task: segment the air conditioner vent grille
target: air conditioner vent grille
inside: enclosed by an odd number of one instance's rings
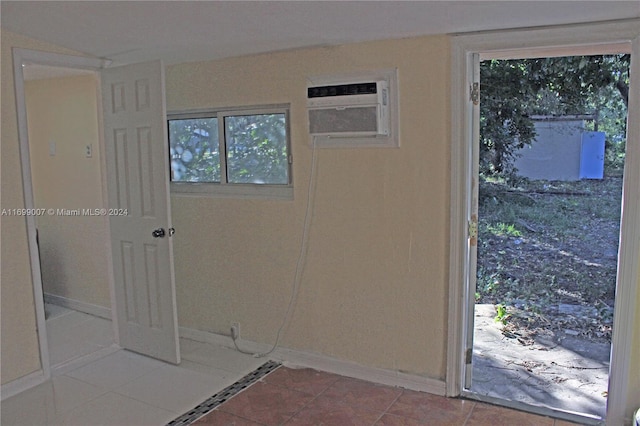
[[[346,74],[309,77],[307,87],[307,108],[309,133],[314,147],[332,148],[345,147],[387,147],[394,148],[399,146],[398,93],[398,69],[386,69],[384,70],[361,71]]]
[[[363,107],[353,107],[338,109],[313,109],[309,110],[309,116],[310,132],[313,134],[328,134],[361,133],[375,135],[378,130],[378,108],[375,106],[367,106]]]
[[[368,94],[377,94],[377,86],[376,82],[369,82],[367,83],[359,83],[310,87],[308,89],[308,98],[332,97],[335,96],[348,96]]]

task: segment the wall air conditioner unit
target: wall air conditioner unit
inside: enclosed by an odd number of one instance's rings
[[[357,137],[383,135],[388,135],[389,129],[388,85],[386,81],[367,82],[313,87],[308,88],[307,102],[309,113],[309,128],[311,135],[320,136]]]
[[[333,77],[317,78],[311,81],[307,89],[307,103],[309,123],[309,131],[315,145],[336,147],[343,146],[398,146],[389,142],[398,139],[392,127],[394,110],[395,95],[392,90],[397,84],[394,71],[363,74],[347,77]]]

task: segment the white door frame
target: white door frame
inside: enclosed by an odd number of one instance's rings
[[[35,209],[29,147],[26,101],[24,90],[24,84],[23,65],[32,64],[98,71],[112,62],[105,59],[75,56],[17,48],[13,48],[14,79],[18,124],[18,134],[20,149],[24,203],[26,209]],[[26,217],[28,243],[31,266],[34,300],[42,373],[42,381],[48,380],[51,376],[51,370],[46,331],[46,323],[44,306],[39,254],[36,239],[36,222],[34,216],[28,215]],[[98,101],[96,107],[99,126],[99,145],[101,161],[101,181],[103,201],[107,206],[106,179],[106,167],[102,126],[102,112],[101,91],[98,86],[97,91]],[[113,271],[111,254],[110,239],[107,240],[106,245],[108,268],[108,276],[111,298],[111,314],[113,321],[115,341],[118,342],[117,326],[116,322]],[[110,236],[109,220],[105,215],[106,225]],[[29,387],[39,383],[28,383]]]
[[[472,144],[472,126],[473,120],[469,89],[472,73],[472,57],[473,53],[486,54],[493,58],[529,57],[532,51],[551,56],[564,56],[568,54],[609,53],[624,44],[632,54],[630,77],[630,93],[640,93],[640,19],[613,22],[520,30],[489,32],[454,36],[452,43],[451,118],[451,175],[449,301],[446,391],[449,396],[462,395],[464,388],[464,357],[465,339],[468,332],[465,305],[469,292],[468,280],[469,272],[468,222],[471,214]],[[633,322],[626,319],[634,318],[639,273],[638,260],[640,256],[640,195],[637,184],[640,180],[640,100],[635,96],[630,96],[629,104],[625,169],[623,187],[623,200],[616,291],[616,299],[606,424],[611,425],[623,424],[631,403],[627,399],[634,328]]]

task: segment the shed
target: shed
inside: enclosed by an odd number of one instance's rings
[[[585,126],[586,121],[593,120],[592,116],[583,115],[577,116],[568,116],[553,117],[545,116],[533,116],[537,136],[531,144],[517,151],[514,163],[518,175],[529,179],[574,181],[584,178],[594,178],[599,179],[603,178],[604,162],[604,132],[587,132]]]

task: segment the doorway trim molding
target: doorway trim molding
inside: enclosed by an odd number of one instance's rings
[[[632,55],[630,78],[630,93],[640,93],[640,19],[632,19],[608,22],[516,30],[495,31],[454,35],[452,40],[451,61],[451,137],[449,302],[446,368],[446,392],[448,396],[457,396],[463,393],[465,336],[468,332],[465,304],[468,299],[469,255],[467,228],[471,210],[472,148],[473,122],[469,83],[473,74],[472,57],[474,53],[480,54],[483,59],[512,57],[516,54],[526,57],[535,52],[545,56],[566,56],[570,50],[573,54],[594,54],[611,53],[623,45]],[[626,157],[616,293],[616,302],[606,423],[610,425],[622,424],[632,408],[628,399],[630,370],[633,353],[632,341],[634,333],[635,304],[638,292],[640,248],[640,189],[637,184],[640,180],[640,100],[633,96],[629,100]]]
[[[108,59],[77,56],[20,48],[12,48],[13,58],[14,84],[17,116],[24,203],[25,209],[35,209],[29,147],[28,128],[24,80],[23,65],[41,65],[89,70],[98,72],[112,62]],[[34,216],[25,216],[27,228],[27,233],[36,320],[42,375],[38,377],[39,381],[30,380],[19,387],[22,391],[47,380],[51,377],[51,370],[46,329],[46,323],[40,265],[40,261],[36,238],[36,225]],[[102,152],[104,148],[102,129],[100,90],[98,90],[98,102],[96,106],[99,126],[99,144],[101,152],[102,186],[103,197],[106,201],[106,166]],[[111,294],[111,311],[114,318],[115,303],[113,293],[114,286],[111,263],[111,249],[107,247],[107,260],[109,264],[109,282]],[[114,323],[115,338],[117,343],[117,328]]]

